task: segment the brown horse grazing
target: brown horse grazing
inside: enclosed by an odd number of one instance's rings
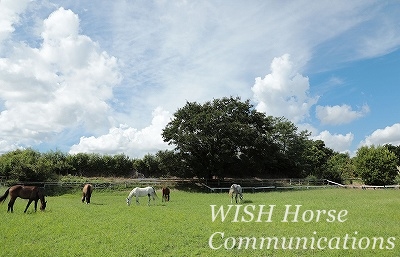
[[[162,190],[162,201],[169,201],[170,199],[170,189],[167,187],[163,187]]]
[[[28,202],[24,211],[25,214],[32,201],[34,201],[34,208],[36,213],[37,207],[37,203],[40,198],[41,204],[40,210],[45,210],[47,201],[46,203],[44,193],[39,187],[33,186],[15,185],[11,187],[7,189],[4,195],[0,197],[0,202],[4,202],[8,196],[9,194],[10,196],[10,200],[8,204],[8,213],[9,211],[13,212],[13,208],[16,198],[28,199]]]
[[[86,203],[88,204],[90,203],[90,199],[93,191],[93,186],[90,184],[85,184],[83,188],[82,201],[83,204],[86,198]]]

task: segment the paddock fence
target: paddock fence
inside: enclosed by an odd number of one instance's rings
[[[240,184],[244,192],[249,192],[253,193],[258,192],[277,191],[296,190],[319,188],[338,187],[335,185],[329,184],[326,179],[317,179],[313,180],[301,179],[295,179],[286,178],[282,179],[232,179],[221,181],[208,181],[201,185],[205,188],[210,192],[229,192],[230,187],[233,183]]]
[[[223,192],[229,192],[230,187],[233,183],[240,184],[244,192],[249,192],[253,193],[257,192],[276,191],[301,190],[304,190],[326,188],[344,188],[361,189],[365,190],[370,189],[376,190],[377,189],[399,189],[400,185],[390,185],[378,186],[359,184],[352,184],[348,185],[342,184],[326,179],[317,179],[313,180],[305,179],[236,179],[221,181],[216,182],[216,181],[201,184],[209,192],[214,193]]]
[[[191,180],[178,179],[180,180],[172,179],[150,179],[143,178],[145,179],[124,179],[120,181],[113,181],[109,182],[105,181],[95,181],[90,179],[83,181],[65,181],[43,182],[31,182],[25,181],[13,182],[9,182],[5,180],[0,180],[0,185],[5,187],[13,184],[30,185],[35,185],[44,188],[58,187],[63,188],[81,188],[85,184],[89,183],[93,185],[95,189],[106,189],[129,188],[139,186],[152,186],[156,187],[169,186],[173,186],[178,183],[187,182]]]
[[[93,180],[79,181],[34,182],[8,182],[4,177],[0,177],[0,186],[7,187],[14,184],[31,185],[35,185],[43,188],[48,192],[64,192],[70,190],[77,190],[82,188],[84,184],[89,183],[93,185],[95,189],[106,190],[129,190],[137,186],[143,187],[146,186],[152,186],[159,189],[165,186],[178,189],[201,192],[216,193],[228,192],[231,185],[235,183],[241,185],[244,192],[252,193],[274,191],[303,190],[326,188],[339,188],[370,189],[399,189],[400,185],[395,185],[375,186],[359,184],[344,185],[327,179],[316,179],[312,180],[306,179],[289,178],[277,179],[259,179],[255,178],[239,179],[195,179],[157,178],[121,179],[111,182]]]

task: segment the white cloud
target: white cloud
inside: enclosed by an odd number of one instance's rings
[[[359,111],[354,111],[351,106],[345,104],[340,106],[339,105],[331,106],[316,106],[316,117],[324,124],[337,125],[349,123],[356,119],[363,117],[370,112],[368,105],[364,105]]]
[[[112,154],[123,153],[133,157],[141,158],[147,153],[154,153],[159,150],[172,149],[166,142],[164,142],[161,135],[162,131],[170,120],[171,116],[168,112],[159,107],[154,110],[152,115],[153,117],[151,125],[140,130],[125,125],[121,125],[118,127],[114,127],[109,130],[108,134],[105,134],[98,137],[90,136],[92,137],[81,137],[79,144],[73,145],[70,151],[71,154],[82,152],[95,152],[105,154]]]
[[[286,54],[278,58],[274,58],[271,65],[271,73],[267,75],[262,79],[259,77],[255,79],[255,83],[252,89],[255,101],[258,103],[256,107],[258,111],[264,112],[268,115],[277,116],[283,116],[295,123],[303,121],[309,116],[309,110],[317,101],[319,97],[311,97],[309,94],[309,82],[308,78],[303,76],[297,72],[293,64],[290,60],[290,56]]]
[[[315,74],[315,70],[325,70],[347,61],[386,53],[396,48],[398,44],[396,25],[399,18],[395,9],[392,14],[382,10],[385,4],[361,0],[337,2],[333,5],[325,1],[316,1],[310,5],[308,1],[294,1],[283,4],[267,1],[256,1],[251,4],[235,0],[228,4],[214,1],[140,1],[136,2],[114,1],[57,1],[1,0],[0,5],[0,139],[2,146],[13,146],[42,144],[48,147],[68,146],[84,135],[83,139],[106,139],[105,135],[145,133],[151,127],[151,113],[158,105],[171,113],[189,101],[203,102],[215,98],[232,95],[243,99],[254,98],[260,109],[272,115],[284,116],[300,125],[304,122],[314,123],[308,120],[310,109],[319,98],[311,95],[309,79],[301,74]],[[271,72],[264,78],[258,78],[251,91],[249,87],[255,77],[265,74],[265,63],[271,63]],[[72,137],[66,141],[61,137],[65,133]],[[126,149],[126,142],[122,140],[120,149]],[[154,140],[155,149],[159,149],[158,140]],[[375,26],[369,26],[377,20],[381,21]],[[118,149],[118,145],[110,145],[111,149]],[[149,150],[152,142],[146,140]],[[128,124],[121,127],[115,124]]]
[[[175,104],[187,101],[205,101],[215,98],[232,95],[244,98],[252,98],[252,92],[248,90],[249,81],[263,73],[266,62],[271,62],[274,57],[289,53],[298,67],[292,69],[301,70],[312,57],[314,47],[332,39],[361,22],[358,17],[363,15],[364,8],[372,3],[358,1],[340,2],[333,5],[318,1],[313,3],[311,8],[303,8],[310,3],[300,1],[288,2],[284,4],[267,1],[257,1],[251,4],[235,1],[229,3],[210,1],[181,1],[172,3],[162,1],[150,4],[118,2],[114,5],[113,12],[107,12],[107,21],[114,26],[107,31],[105,42],[109,42],[109,34],[113,35],[112,48],[113,55],[124,60],[126,72],[124,79],[128,88],[134,87],[135,94],[131,94],[129,98],[123,99],[124,107],[135,110],[130,103],[140,102],[154,109],[161,100],[170,111],[179,107]],[[149,92],[149,87],[156,88],[156,94]],[[304,110],[309,108],[306,103],[301,109]],[[304,118],[293,114],[298,119]],[[299,107],[296,103],[293,109]]]
[[[398,23],[392,21],[389,16],[381,16],[374,20],[374,24],[370,24],[370,28],[366,34],[361,38],[360,42],[360,46],[357,50],[358,55],[364,58],[371,58],[384,55],[389,53],[399,48],[400,42],[400,35],[398,32]],[[394,8],[392,12],[396,12]]]
[[[29,0],[4,0],[0,1],[0,48],[2,42],[10,37],[11,33],[15,31],[14,25],[18,23],[20,19],[19,15],[25,10],[29,2]]]
[[[385,144],[400,145],[400,123],[396,123],[391,126],[388,126],[383,129],[379,129],[375,130],[372,134],[368,136],[361,142],[359,146],[364,146],[364,145],[368,146],[373,145],[383,145]]]
[[[353,133],[347,133],[346,135],[338,134],[332,134],[328,131],[324,130],[317,135],[310,137],[314,140],[320,140],[324,141],[326,146],[338,152],[348,152],[353,141],[354,137]]]
[[[117,60],[101,50],[97,43],[92,41],[89,37],[79,34],[79,19],[72,11],[61,8],[52,13],[44,22],[42,37],[43,41],[39,48],[32,48],[23,44],[16,44],[14,51],[4,58],[0,58],[0,98],[4,103],[4,109],[0,114],[0,134],[8,141],[17,144],[36,144],[44,141],[54,133],[58,133],[67,128],[82,126],[94,133],[98,130],[102,131],[104,125],[109,126],[111,117],[111,111],[108,103],[113,97],[113,89],[120,81],[120,77]]]

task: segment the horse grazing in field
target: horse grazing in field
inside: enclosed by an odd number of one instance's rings
[[[170,199],[170,189],[167,187],[163,187],[162,190],[162,201],[169,201]]]
[[[243,200],[242,187],[240,185],[236,184],[232,184],[231,188],[230,186],[229,194],[231,198],[231,203],[233,202],[233,198],[235,194],[235,200],[237,204],[238,202],[238,195],[239,197],[239,202]]]
[[[11,211],[12,212],[13,212],[13,208],[16,198],[28,199],[28,202],[24,211],[25,214],[32,201],[34,201],[34,208],[36,213],[37,207],[37,203],[39,199],[41,203],[40,211],[41,210],[45,210],[47,202],[46,200],[45,202],[45,196],[43,191],[39,188],[35,186],[33,186],[15,185],[7,189],[3,196],[0,197],[0,202],[4,202],[8,196],[9,194],[10,196],[10,200],[8,204],[8,208],[7,212]]]
[[[146,196],[148,196],[148,205],[150,205],[150,199],[152,196],[153,200],[154,201],[155,201],[155,197],[157,197],[156,192],[154,188],[150,186],[143,188],[137,187],[135,188],[131,191],[126,199],[126,200],[128,207],[131,203],[131,199],[134,195],[136,198],[136,203],[139,204],[139,197]]]
[[[89,204],[90,204],[90,201],[93,190],[93,186],[90,184],[85,184],[83,188],[82,199],[82,203],[84,203],[86,199],[86,203]]]

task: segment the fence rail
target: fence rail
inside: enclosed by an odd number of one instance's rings
[[[329,188],[338,187],[334,185],[324,184],[326,185],[308,185],[304,184],[302,185],[297,185],[277,186],[273,186],[275,185],[269,186],[242,186],[243,192],[253,192],[251,193],[266,191],[273,191],[294,190],[310,189],[325,188]],[[201,185],[208,190],[210,192],[220,192],[229,191],[231,187],[211,187],[205,184]]]
[[[203,179],[186,179],[164,178],[139,178],[137,179],[124,179],[120,181],[112,181],[108,182],[104,181],[97,181],[88,179],[87,181],[68,181],[46,182],[18,182],[12,184],[35,185],[45,188],[52,188],[56,187],[63,188],[80,188],[86,183],[90,183],[97,189],[131,188],[137,186],[148,186],[161,187],[165,186],[174,187],[178,185],[193,185],[202,190],[208,192],[228,192],[232,183],[241,184],[244,191],[251,192],[289,190],[316,189],[317,188],[332,188],[336,187],[345,188],[376,189],[399,189],[400,185],[373,186],[369,185],[345,185],[326,179],[311,180],[303,179],[292,179],[288,178],[280,179],[227,179],[223,180],[211,179],[207,180]],[[0,178],[0,186],[10,186],[7,181],[7,180]]]
[[[190,179],[172,179],[150,178],[141,178],[139,179],[124,179],[120,181],[98,181],[89,179],[85,181],[65,181],[43,182],[32,182],[26,181],[12,182],[12,184],[31,185],[35,185],[44,188],[54,187],[69,188],[76,188],[83,187],[84,184],[89,183],[93,185],[96,190],[96,188],[103,189],[109,188],[111,189],[119,187],[125,187],[127,188],[137,186],[152,186],[156,187],[169,186],[173,186],[179,183],[189,183],[195,181]],[[8,187],[12,185],[6,180],[0,180],[0,186]]]

